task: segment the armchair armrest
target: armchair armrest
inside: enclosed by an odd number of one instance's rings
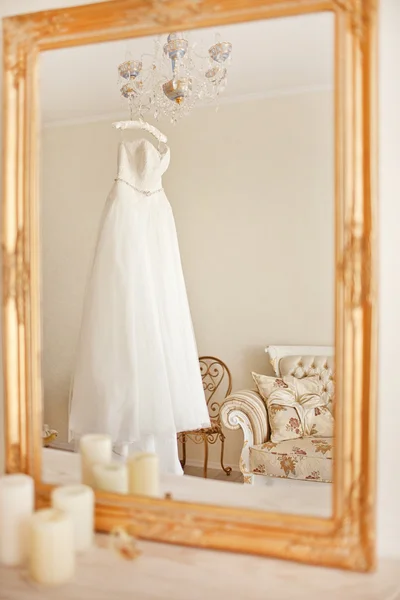
[[[229,429],[233,430],[242,429],[244,437],[244,441],[240,461],[240,469],[244,476],[244,483],[252,483],[252,479],[249,462],[249,446],[260,444],[267,442],[269,438],[269,427],[266,407],[260,395],[256,391],[248,390],[243,390],[235,393],[227,397],[221,405],[220,416],[223,425]]]

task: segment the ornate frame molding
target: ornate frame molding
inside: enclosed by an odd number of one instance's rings
[[[333,11],[336,25],[335,46],[336,256],[336,324],[337,424],[334,499],[334,513],[331,519],[303,517],[161,500],[96,493],[96,523],[98,530],[108,530],[115,524],[125,524],[144,538],[174,543],[252,553],[296,560],[307,563],[365,571],[373,569],[375,564],[375,412],[376,378],[376,240],[375,236],[376,170],[376,0],[219,0],[115,0],[108,2],[30,14],[4,19],[4,108],[3,251],[3,325],[6,416],[6,467],[9,472],[24,471],[35,476],[38,506],[48,504],[51,486],[41,483],[41,401],[38,193],[37,65],[40,51],[160,33],[169,29],[187,29],[325,11]]]

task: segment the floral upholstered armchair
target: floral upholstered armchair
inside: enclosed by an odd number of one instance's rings
[[[244,438],[240,461],[240,469],[244,477],[244,483],[253,484],[263,476],[326,482],[332,482],[333,444],[333,406],[334,400],[333,347],[270,346],[266,350],[275,375],[264,379],[275,382],[275,391],[279,388],[289,388],[317,386],[319,395],[303,394],[299,402],[267,402],[259,384],[257,390],[245,390],[232,394],[226,398],[221,408],[221,420],[226,427],[233,430],[242,429]],[[280,411],[298,410],[302,412],[307,403],[311,403],[307,413],[313,415],[309,425],[294,417],[287,412],[286,439],[271,440],[271,420],[281,415]],[[322,419],[329,422],[329,428],[323,427],[318,430],[315,424]],[[253,374],[256,380],[264,377]]]

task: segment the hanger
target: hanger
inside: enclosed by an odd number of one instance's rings
[[[114,128],[122,130],[129,129],[139,129],[147,131],[151,134],[160,142],[167,143],[167,137],[163,134],[155,127],[151,125],[143,120],[129,120],[127,121],[122,121],[114,122],[113,125]]]

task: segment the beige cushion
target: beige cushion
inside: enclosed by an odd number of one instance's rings
[[[333,438],[316,438],[306,437],[294,441],[289,440],[278,443],[269,442],[250,447],[250,469],[252,473],[286,478],[330,482],[332,481],[333,454]]]
[[[252,373],[255,382],[260,394],[266,402],[271,430],[271,441],[277,443],[286,440],[295,439],[306,436],[323,437],[331,437],[333,433],[333,417],[321,396],[322,386],[319,377],[309,377],[301,379],[291,376],[281,378],[273,377]]]
[[[294,355],[292,356],[284,356],[279,361],[279,374],[281,377],[288,376],[293,376],[297,378],[303,378],[316,376],[320,379],[322,386],[322,390],[321,395],[325,403],[331,411],[334,401],[335,392],[334,379],[334,356],[328,356],[308,355],[306,356]]]

